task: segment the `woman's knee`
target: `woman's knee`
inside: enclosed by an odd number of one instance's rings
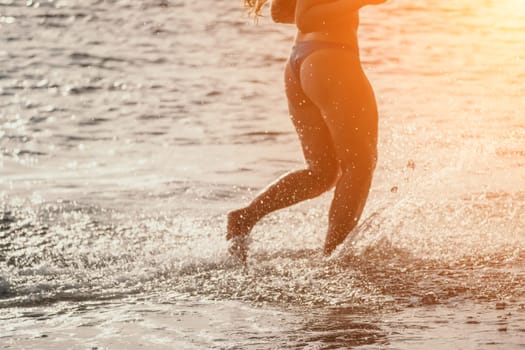
[[[330,161],[322,164],[310,165],[308,169],[310,174],[320,186],[319,187],[324,191],[328,190],[334,186],[338,179],[340,170],[337,161]]]
[[[348,154],[342,156],[340,160],[341,166],[342,173],[349,172],[358,177],[361,176],[371,176],[375,169],[377,164],[377,152],[375,147],[369,147],[366,151],[356,152],[348,152]]]

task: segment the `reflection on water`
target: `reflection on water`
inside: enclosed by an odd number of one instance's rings
[[[351,348],[359,346],[370,345],[383,345],[387,343],[387,335],[384,329],[380,328],[380,315],[372,314],[361,314],[357,309],[340,307],[317,310],[304,319],[304,323],[298,333],[303,335],[304,338],[297,342],[296,348],[305,347],[309,346],[313,348],[317,346],[321,348],[332,349],[343,347]]]
[[[524,264],[525,167],[524,77],[525,7],[519,0],[446,2],[431,0],[422,5],[403,0],[362,10],[361,47],[363,62],[378,96],[381,116],[380,160],[362,224],[349,241],[329,260],[320,255],[329,195],[268,217],[254,230],[248,271],[241,270],[225,253],[224,212],[253,196],[254,192],[281,173],[302,164],[299,145],[287,116],[281,72],[293,37],[293,27],[271,25],[265,17],[257,27],[243,17],[238,4],[179,1],[138,2],[123,0],[109,2],[72,0],[40,2],[0,1],[0,26],[4,39],[0,48],[0,202],[0,299],[2,332],[14,347],[56,344],[58,348],[115,345],[143,342],[157,347],[257,349],[271,342],[283,348],[446,348],[452,342],[466,344],[465,332],[475,333],[476,349],[494,344],[523,345]],[[75,335],[63,344],[63,329]],[[100,334],[99,342],[88,340],[93,333]]]

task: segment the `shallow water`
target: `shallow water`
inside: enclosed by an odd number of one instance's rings
[[[352,347],[405,349],[432,348],[519,348],[525,346],[524,318],[525,296],[525,155],[524,82],[525,4],[519,0],[442,2],[430,0],[423,6],[402,0],[362,11],[361,53],[365,68],[376,91],[380,109],[380,158],[369,200],[359,230],[328,260],[320,256],[330,194],[269,216],[255,227],[247,271],[228,259],[224,238],[225,212],[244,203],[276,176],[302,165],[300,147],[287,116],[281,73],[293,38],[293,27],[273,25],[266,19],[253,26],[234,2],[210,5],[201,1],[30,1],[0,0],[0,201],[0,343],[5,348],[151,347],[156,348],[298,348],[321,349]]]

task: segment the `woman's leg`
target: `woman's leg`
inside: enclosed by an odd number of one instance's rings
[[[375,147],[369,147],[363,146],[353,155],[341,161],[342,167],[342,173],[336,185],[329,213],[329,225],[324,246],[324,254],[329,255],[338,245],[342,243],[357,224],[365,206],[371,184],[376,161],[376,154]],[[354,150],[356,146],[354,143]]]
[[[302,90],[299,82],[287,64],[285,74],[286,90],[291,118],[301,142],[303,152],[307,165],[306,169],[290,172],[281,177],[267,187],[246,207],[230,212],[228,216],[227,239],[248,234],[254,225],[263,217],[271,212],[290,206],[294,204],[317,196],[332,188],[336,181],[339,170],[334,147],[330,133],[319,110],[305,95]]]
[[[371,87],[361,68],[358,57],[340,50],[323,50],[313,54],[304,61],[301,72],[301,80],[304,91],[310,98],[322,111],[325,122],[329,128],[341,169],[341,175],[338,180],[329,212],[329,225],[324,248],[324,252],[327,256],[341,243],[356,226],[364,208],[368,195],[377,158],[377,109],[374,95]]]

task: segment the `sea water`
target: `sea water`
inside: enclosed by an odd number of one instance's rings
[[[225,213],[246,203],[269,182],[287,171],[304,166],[299,143],[288,117],[281,75],[295,35],[293,26],[272,24],[266,15],[257,25],[244,14],[240,3],[180,0],[42,1],[0,0],[0,348],[15,349],[29,348],[278,349],[386,348],[391,349],[508,349],[525,347],[525,2],[518,0],[487,1],[467,0],[448,2],[429,0],[422,4],[399,0],[361,10],[360,44],[363,66],[376,92],[380,113],[379,161],[369,199],[359,227],[330,259],[321,256],[331,194],[267,216],[254,230],[247,270],[239,266],[226,254]]]

